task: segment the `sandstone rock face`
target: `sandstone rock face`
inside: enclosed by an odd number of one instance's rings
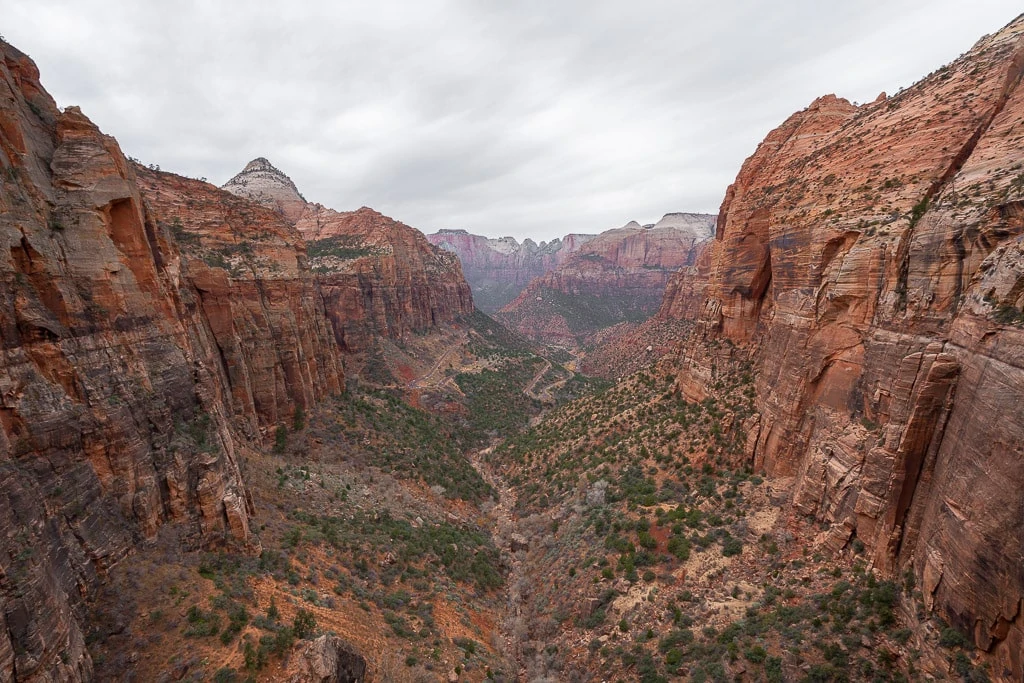
[[[350,212],[338,212],[313,204],[304,213],[296,225],[309,244],[310,263],[317,275],[338,344],[347,352],[367,349],[375,336],[402,340],[412,333],[423,333],[472,314],[474,309],[472,293],[464,277],[457,257],[428,243],[423,233],[366,207]]]
[[[704,294],[695,334],[686,347],[681,389],[696,398],[711,369],[711,342],[724,338],[755,359],[760,420],[747,439],[754,463],[771,474],[796,477],[795,507],[829,525],[820,541],[838,549],[856,537],[867,545],[874,567],[893,574],[912,569],[929,607],[966,632],[993,657],[993,675],[1010,681],[1023,678],[1024,622],[1022,618],[1024,539],[1024,423],[1020,420],[1024,389],[1024,106],[1024,18],[981,40],[970,52],[899,95],[859,107],[832,96],[823,97],[773,131],[746,162],[722,203],[716,238],[701,266],[680,276],[670,289],[661,315],[691,316]]]
[[[595,332],[624,321],[641,322],[659,309],[668,282],[676,271],[694,264],[714,230],[715,216],[699,214],[669,214],[655,225],[646,229],[634,221],[621,228],[606,231],[586,243],[555,270],[535,280],[511,303],[495,315],[498,319],[529,338],[547,343],[574,346],[581,344]]]
[[[570,234],[562,238],[538,244],[527,238],[521,244],[511,237],[496,239],[471,234],[464,230],[442,230],[426,237],[433,244],[458,255],[466,278],[471,286],[475,303],[484,312],[492,314],[515,299],[530,281],[556,268],[595,235]]]
[[[654,317],[662,321],[695,321],[702,311],[710,276],[712,250],[710,241],[699,243],[695,248],[694,263],[680,268],[669,277],[658,313]]]
[[[360,683],[365,680],[366,668],[366,660],[349,645],[336,636],[324,635],[304,646],[300,652],[289,665],[289,683]]]
[[[245,170],[226,185],[224,189],[275,208],[307,240],[309,264],[315,275],[337,343],[345,352],[365,351],[377,336],[401,340],[414,333],[423,333],[472,313],[474,306],[471,290],[464,277],[457,257],[431,245],[420,231],[365,207],[356,211],[340,212],[301,199],[301,209],[294,204],[283,210],[281,197],[292,196],[294,183],[264,159],[256,159],[245,168],[253,167],[260,182],[235,182],[252,174]]]
[[[93,668],[84,644],[85,604],[110,566],[169,521],[182,525],[191,544],[248,543],[252,506],[239,473],[237,447],[259,427],[340,386],[340,366],[328,351],[335,348],[327,319],[313,292],[300,237],[271,213],[198,182],[138,170],[76,107],[60,112],[41,86],[35,64],[14,48],[0,41],[0,280],[0,531],[0,562],[4,577],[0,591],[0,680],[90,680]],[[251,248],[250,270],[233,273],[236,252],[215,259],[221,244]]]
[[[211,359],[229,393],[237,425],[247,427],[249,434],[291,418],[297,406],[306,407],[342,389],[342,366],[322,297],[306,262],[305,245],[296,229],[275,213],[203,182],[137,167],[136,172],[150,218],[163,230],[169,230],[179,247],[180,261],[173,263],[183,282],[188,284],[187,311],[194,326],[208,328],[216,345]]]
[[[249,162],[242,171],[229,180],[222,188],[234,195],[248,199],[274,210],[291,223],[298,220],[307,204],[292,180],[262,156]]]

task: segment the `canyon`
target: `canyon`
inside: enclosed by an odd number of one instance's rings
[[[495,314],[496,319],[529,338],[547,344],[571,347],[586,346],[595,333],[620,323],[640,323],[658,310],[672,274],[682,268],[689,268],[696,262],[714,231],[715,217],[710,215],[674,213],[665,215],[657,224],[645,227],[633,221],[620,228],[606,231],[588,241],[551,271],[532,280],[518,296]]]
[[[528,238],[520,244],[513,236],[496,239],[472,234],[464,230],[448,229],[426,235],[431,244],[454,253],[458,256],[467,280],[471,284],[475,305],[486,313],[492,314],[511,302],[534,278],[541,277],[560,265],[573,253],[596,236],[587,234],[571,234],[538,244]]]
[[[831,94],[819,98],[768,133],[727,189],[718,215],[668,213],[660,222],[537,243],[444,230],[430,236],[367,207],[341,212],[304,199],[293,180],[260,156],[222,187],[135,164],[75,106],[58,109],[30,58],[0,39],[0,320],[0,680],[240,680],[642,680],[1024,680],[1024,424],[1024,15],[911,87],[860,106]]]

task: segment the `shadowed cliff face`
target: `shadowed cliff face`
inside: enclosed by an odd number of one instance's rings
[[[40,85],[35,64],[12,47],[0,41],[0,276],[5,284],[0,291],[0,559],[5,578],[0,589],[0,678],[24,680],[82,680],[90,677],[92,665],[84,646],[83,598],[89,598],[107,569],[166,522],[180,523],[188,545],[248,543],[251,506],[238,470],[238,446],[307,401],[337,389],[341,378],[326,318],[313,295],[299,236],[290,227],[239,207],[244,203],[203,183],[145,171],[143,187],[113,139],[103,135],[76,107],[60,112]],[[249,244],[258,265],[239,274],[215,257],[221,245]]]
[[[305,244],[296,230],[276,213],[199,181],[136,167],[139,184],[151,219],[176,240],[180,256],[180,274],[190,286],[192,325],[206,328],[216,346],[215,364],[223,383],[229,388],[236,422],[257,437],[260,429],[291,419],[296,406],[306,407],[341,389],[343,372],[322,296],[307,265]]]
[[[662,301],[667,283],[678,269],[693,266],[714,229],[714,217],[697,214],[669,214],[654,227],[644,228],[633,222],[621,228],[607,231],[590,240],[556,269],[532,281],[519,296],[496,315],[499,320],[529,338],[547,343],[575,346],[584,343],[597,331],[622,322],[641,322],[657,311]]]
[[[699,267],[681,272],[669,286],[661,316],[697,318],[697,332],[685,348],[680,386],[690,397],[700,397],[712,360],[706,345],[717,338],[729,339],[756,359],[759,418],[748,441],[750,458],[772,475],[795,477],[794,505],[829,525],[818,541],[838,549],[856,537],[868,545],[875,568],[895,574],[911,567],[928,607],[973,636],[978,646],[993,653],[997,675],[1022,678],[1024,572],[1024,540],[1019,531],[1024,520],[1024,424],[1019,420],[1024,390],[1024,94],[1020,84],[1024,60],[1024,20],[1019,19],[1004,30],[979,42],[968,54],[899,95],[859,107],[832,96],[823,97],[773,131],[746,162],[722,204],[716,239]]]

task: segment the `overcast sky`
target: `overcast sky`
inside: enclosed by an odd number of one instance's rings
[[[117,137],[125,153],[172,171],[222,184],[256,156],[265,156],[293,179],[307,198],[343,211],[367,205],[428,232],[454,227],[492,236],[547,239],[570,232],[595,232],[636,220],[650,223],[669,211],[717,212],[726,187],[766,133],[819,95],[833,92],[854,101],[871,101],[882,89],[892,94],[957,56],[1019,14],[1020,3],[1004,0],[782,1],[598,0],[408,0],[404,2],[255,2],[100,0],[0,0],[0,34],[36,60],[45,86],[61,106],[78,104],[104,131]]]

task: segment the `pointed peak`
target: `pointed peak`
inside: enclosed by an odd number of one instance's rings
[[[293,222],[297,220],[307,203],[291,179],[276,167],[265,157],[257,157],[251,161],[237,174],[221,187],[231,193],[257,202],[277,211]]]
[[[260,171],[270,172],[285,175],[281,171],[274,166],[266,157],[258,157],[247,163],[242,172],[243,173],[248,173]]]
[[[371,207],[365,206],[361,206],[360,208],[352,212],[353,214],[363,216],[368,216],[384,218],[391,218],[385,216],[381,213]]]

